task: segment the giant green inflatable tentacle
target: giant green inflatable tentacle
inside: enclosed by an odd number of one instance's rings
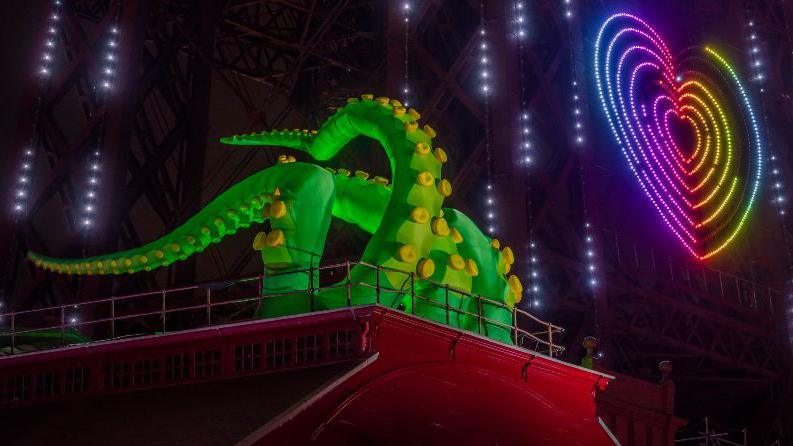
[[[350,172],[345,169],[340,169],[336,171],[329,169],[334,175],[334,182],[336,193],[336,197],[333,204],[333,216],[344,220],[350,223],[355,224],[368,233],[376,232],[385,213],[391,192],[387,179],[380,177],[368,180],[368,174],[357,170],[354,176],[349,176]]]
[[[353,98],[324,123],[318,132],[282,131],[263,132],[221,139],[225,143],[235,145],[256,145],[289,147],[301,150],[320,160],[332,159],[352,138],[363,135],[378,141],[388,156],[393,176],[393,187],[384,213],[361,214],[359,226],[368,230],[376,228],[362,258],[364,262],[418,275],[453,287],[466,292],[472,291],[477,261],[471,258],[466,259],[461,256],[456,243],[450,240],[451,232],[441,209],[444,198],[451,193],[450,182],[441,178],[441,168],[448,155],[441,149],[432,150],[432,142],[435,132],[429,125],[420,130],[417,121],[421,115],[413,109],[407,110],[396,101],[364,95],[360,100]],[[355,266],[352,274],[355,281],[370,283],[375,281],[372,270]],[[405,287],[404,274],[394,273],[385,275],[389,285],[397,289]],[[358,303],[370,303],[374,297],[374,292],[363,290],[352,299]],[[429,300],[438,302],[437,291],[428,290]],[[443,313],[439,307],[430,305],[429,313]],[[503,273],[498,278],[502,285],[508,285]],[[517,290],[515,277],[509,289]],[[346,215],[344,211],[335,215]]]
[[[271,201],[273,189],[267,189],[266,185],[276,173],[272,170],[268,169],[251,176],[228,189],[216,198],[189,220],[172,232],[156,240],[141,247],[119,252],[82,259],[56,259],[31,252],[27,255],[36,265],[56,272],[75,274],[114,274],[133,273],[165,266],[201,251],[211,244],[219,242],[222,238],[254,223],[263,223],[262,208]]]
[[[294,158],[282,155],[281,164],[257,173],[224,192],[192,218],[171,233],[140,248],[86,259],[54,259],[31,253],[30,258],[40,266],[59,272],[82,274],[121,274],[153,269],[185,258],[241,228],[270,219],[271,233],[258,233],[253,248],[260,251],[267,276],[262,290],[282,297],[265,300],[261,315],[287,314],[314,308],[332,308],[344,305],[373,303],[376,298],[388,306],[404,305],[409,311],[431,319],[474,331],[481,329],[488,336],[508,341],[511,333],[496,324],[475,320],[461,312],[484,313],[489,320],[510,325],[511,310],[521,297],[521,282],[514,276],[507,276],[515,258],[511,250],[488,238],[467,216],[441,205],[451,193],[451,184],[441,176],[441,167],[447,160],[446,152],[431,145],[436,132],[429,126],[418,129],[419,113],[388,99],[362,95],[361,99],[352,98],[316,131],[280,130],[223,138],[224,143],[243,146],[280,146],[302,150],[320,161],[332,158],[352,139],[362,135],[378,141],[388,156],[394,182],[389,186],[384,178],[369,179],[366,173],[321,168],[312,164],[291,162]],[[380,271],[356,264],[351,271],[351,286],[322,289],[309,297],[305,291],[316,277],[301,271],[319,264],[331,215],[349,222],[372,234],[361,261],[384,269]],[[495,300],[505,306],[482,304],[471,293]],[[447,315],[446,306],[461,311]],[[375,291],[374,284],[382,286],[382,292]]]
[[[420,271],[421,276],[430,277],[428,264],[449,263],[450,256],[458,254],[451,244],[447,252],[430,253],[435,237],[448,237],[448,228],[440,213],[444,198],[451,193],[450,182],[441,178],[441,167],[447,156],[442,150],[431,151],[434,130],[426,125],[423,130],[418,128],[419,114],[385,98],[374,98],[364,95],[361,100],[353,99],[325,122],[316,134],[297,132],[285,135],[283,131],[264,132],[221,139],[225,143],[239,145],[261,144],[292,147],[303,150],[318,160],[326,160],[334,156],[353,138],[363,135],[378,141],[388,156],[393,176],[391,194],[381,220],[362,256],[362,262],[408,272]],[[470,278],[462,268],[437,268],[438,278],[463,289],[470,289]],[[356,281],[370,283],[375,280],[371,269],[356,267],[352,273]],[[404,287],[403,273],[385,274],[391,287]],[[361,304],[374,295],[361,296]]]

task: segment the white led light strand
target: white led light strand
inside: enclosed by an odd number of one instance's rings
[[[102,138],[104,131],[104,118],[101,120],[96,146],[87,159],[87,170],[82,208],[79,211],[79,225],[87,230],[94,226],[101,175],[101,156]],[[108,94],[110,94],[113,88],[117,69],[119,27],[115,24],[110,27],[105,45],[102,49],[101,64],[101,71],[96,89],[99,103],[104,102]]]
[[[765,64],[762,59],[761,43],[756,25],[752,19],[747,22],[747,39],[748,48],[747,52],[750,68],[752,74],[751,78],[757,85],[757,90],[760,93],[759,98],[760,106],[763,111],[764,119],[767,128],[768,122],[764,98],[765,88],[764,83],[766,76],[764,69]],[[784,180],[779,162],[771,144],[771,140],[766,137],[766,144],[769,155],[768,159],[771,176],[771,187],[772,203],[775,207],[778,215],[782,216],[783,220],[786,213],[786,202]]]
[[[572,0],[563,0],[564,6],[564,17],[569,20],[572,20],[573,16],[573,9]]]
[[[527,34],[526,27],[527,25],[526,8],[523,0],[519,0],[514,3],[514,34],[517,39],[521,42],[526,38]],[[519,47],[522,51],[522,42]]]
[[[47,30],[42,57],[38,72],[43,77],[49,77],[52,72],[52,65],[55,58],[54,51],[57,45],[57,39],[60,31],[61,15],[61,10],[62,2],[59,0],[54,0],[52,7],[52,12],[47,23]]]
[[[492,159],[490,147],[490,134],[489,95],[491,92],[491,82],[492,74],[490,68],[489,43],[488,45],[485,17],[484,1],[480,0],[480,23],[479,32],[480,40],[478,49],[479,77],[479,89],[482,95],[484,105],[485,137],[485,145],[487,168],[487,179],[485,197],[485,214],[487,222],[487,232],[491,237],[495,235],[497,229],[495,225],[496,219],[496,206],[495,191],[493,186],[492,167]]]
[[[572,143],[577,146],[583,146],[585,142],[584,115],[584,105],[582,83],[579,78],[574,52],[573,34],[574,12],[573,0],[562,0],[564,17],[567,19],[570,51],[572,106],[573,123],[572,136]],[[596,246],[593,229],[589,221],[586,193],[586,185],[583,166],[579,158],[579,169],[584,222],[583,234],[584,258],[584,270],[583,274],[589,287],[593,289],[599,285]]]
[[[588,283],[593,288],[598,285],[597,268],[596,256],[594,240],[591,225],[588,221],[585,221],[584,228],[584,241],[586,261],[586,272]]]
[[[784,241],[787,248],[788,266],[788,273],[791,278],[788,285],[787,305],[788,309],[786,316],[790,340],[793,344],[793,254],[790,250],[790,238],[787,227],[786,216],[786,207],[785,186],[781,163],[776,154],[772,145],[771,139],[766,137],[767,150],[769,154],[768,160],[770,173],[771,202],[780,218],[780,223]],[[750,71],[752,74],[751,79],[756,83],[759,96],[760,107],[763,112],[764,128],[768,128],[768,119],[764,97],[766,90],[764,82],[766,78],[764,70],[765,64],[762,59],[762,45],[758,27],[754,21],[750,19],[747,23],[747,51]]]
[[[574,6],[571,0],[563,0],[563,5],[564,15],[567,20],[570,39],[570,54],[571,64],[573,72],[571,89],[573,106],[572,109],[574,128],[572,133],[574,145],[584,145],[584,132],[582,102],[579,83],[577,77],[575,61],[573,54],[572,35],[572,26],[574,14],[573,10]]]
[[[517,162],[525,167],[526,173],[526,184],[528,201],[526,210],[529,227],[528,247],[529,251],[529,263],[527,267],[527,282],[529,286],[528,290],[531,298],[527,301],[530,308],[537,308],[541,306],[540,291],[540,276],[539,271],[540,265],[538,252],[532,220],[531,184],[530,171],[534,158],[530,120],[526,95],[526,89],[524,52],[525,48],[524,43],[527,33],[527,13],[524,0],[516,0],[513,4],[513,21],[512,34],[517,43],[518,64],[520,77],[521,103],[521,112],[519,116],[517,141],[519,145],[518,150],[519,158]]]
[[[13,194],[12,209],[15,214],[15,218],[19,218],[27,210],[29,197],[30,197],[37,143],[38,117],[41,105],[43,91],[53,71],[53,66],[55,59],[55,50],[58,44],[58,39],[60,31],[62,0],[54,0],[52,6],[52,10],[47,20],[45,37],[42,56],[37,72],[41,83],[41,90],[34,113],[31,140],[28,146],[24,148],[18,170],[17,184]]]
[[[410,20],[410,16],[413,9],[412,3],[409,1],[403,1],[401,10],[402,9],[404,25],[404,70],[403,103],[407,108],[411,103],[410,98],[410,93],[412,93],[409,81],[409,44]]]

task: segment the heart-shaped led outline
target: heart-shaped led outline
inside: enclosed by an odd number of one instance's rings
[[[747,93],[734,69],[727,60],[710,47],[692,48],[674,58],[659,34],[642,19],[627,13],[611,15],[602,25],[596,39],[594,64],[597,87],[603,109],[613,133],[641,187],[666,224],[689,252],[701,260],[710,258],[728,246],[742,230],[755,203],[762,173],[762,153],[759,129]],[[696,139],[695,148],[687,152],[679,146],[668,125],[672,117],[691,125]],[[676,64],[687,70],[676,72]]]

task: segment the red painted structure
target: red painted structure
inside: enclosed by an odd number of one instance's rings
[[[670,380],[666,379],[657,384],[636,379],[627,375],[609,372],[614,378],[605,392],[597,393],[597,413],[624,446],[640,446],[673,445],[676,431],[687,422],[683,419],[675,417],[675,384]]]
[[[238,381],[257,375],[292,373],[323,366],[348,364],[343,373],[315,388],[290,408],[250,429],[250,423],[237,428],[251,430],[239,434],[242,444],[470,444],[607,445],[613,443],[597,419],[600,414],[607,423],[630,418],[641,412],[664,412],[655,404],[662,388],[647,383],[637,387],[634,379],[621,376],[616,387],[610,375],[574,366],[549,357],[378,306],[366,306],[272,319],[251,321],[168,334],[122,339],[0,358],[0,393],[5,423],[13,423],[15,411],[27,419],[54,411],[68,417],[58,405],[95,405],[124,393],[127,405],[152,394],[145,389],[185,386],[216,386],[223,394]],[[623,441],[627,445],[671,445],[677,421],[671,416],[658,416],[654,427],[667,426],[662,435],[647,437],[648,441]],[[89,419],[76,420],[84,439],[91,438],[91,430],[102,430]],[[65,435],[43,419],[39,428],[54,440]],[[624,389],[620,395],[609,389]]]

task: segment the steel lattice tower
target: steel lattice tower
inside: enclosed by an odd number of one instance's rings
[[[482,215],[486,163],[483,104],[475,88],[479,2],[415,1],[406,42],[400,1],[266,1],[64,0],[61,60],[43,91],[34,78],[26,89],[18,129],[5,155],[2,175],[9,195],[22,148],[35,136],[38,152],[28,214],[17,223],[3,213],[0,250],[11,253],[4,271],[6,304],[19,308],[82,300],[108,293],[120,293],[241,275],[260,268],[245,234],[235,236],[200,256],[153,274],[75,280],[36,270],[23,260],[28,249],[63,257],[127,248],[155,238],[178,225],[225,187],[274,162],[279,152],[231,150],[217,143],[220,136],[270,128],[289,128],[318,123],[348,97],[370,92],[400,98],[405,78],[405,47],[414,104],[438,132],[451,156],[448,169],[455,174],[450,205],[472,216]],[[528,258],[528,231],[532,228],[539,247],[542,277],[541,305],[533,310],[566,328],[567,361],[579,362],[583,337],[598,335],[607,368],[657,381],[659,360],[673,360],[680,416],[710,415],[770,436],[793,418],[785,403],[791,399],[790,356],[784,317],[789,260],[778,217],[762,202],[753,235],[730,256],[712,265],[694,264],[640,222],[645,203],[618,199],[629,186],[623,167],[601,155],[608,147],[597,129],[584,151],[572,148],[566,126],[570,116],[570,40],[585,76],[595,21],[581,21],[570,33],[558,1],[530,2],[530,36],[524,51],[525,101],[532,112],[538,162],[529,173],[517,162],[515,118],[522,112],[516,42],[508,37],[511,1],[485,2],[498,88],[491,97],[492,181],[499,198],[500,239],[511,241],[519,260]],[[664,6],[649,6],[644,2],[579,2],[579,15],[595,18],[616,7],[640,8],[663,17],[685,17],[676,25],[695,38],[722,39],[737,58],[745,49],[738,30],[750,14],[767,36],[768,84],[768,136],[783,158],[781,166],[792,165],[788,146],[793,122],[790,26],[793,9],[787,2],[666,1]],[[95,146],[101,131],[104,158],[98,221],[88,233],[76,225],[86,156]],[[94,91],[101,67],[95,62],[104,37],[115,24],[120,28],[117,85],[103,102]],[[602,286],[593,291],[585,281],[581,225],[587,208],[601,256]],[[383,156],[370,145],[356,142],[332,167],[364,168],[376,174],[388,174]],[[336,231],[348,235],[331,237],[331,256],[346,257],[358,253],[366,238],[351,231]],[[601,124],[589,90],[587,126],[596,130]],[[48,15],[48,4],[40,6],[42,16]],[[39,124],[31,135],[35,112]],[[515,265],[525,275],[527,265]]]

